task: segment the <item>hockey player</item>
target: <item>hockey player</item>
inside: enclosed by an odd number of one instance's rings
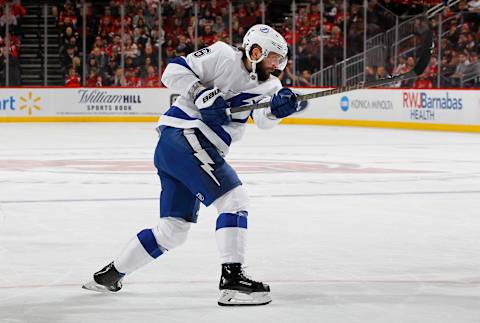
[[[221,41],[183,57],[177,57],[169,63],[162,77],[162,82],[171,89],[182,94],[160,119],[158,125],[159,139],[155,153],[154,162],[160,178],[162,190],[160,198],[160,221],[154,228],[142,230],[111,263],[93,275],[93,280],[82,287],[92,290],[116,292],[122,288],[122,278],[185,242],[191,224],[196,222],[200,204],[215,206],[219,214],[216,223],[216,239],[222,265],[221,272],[219,305],[262,305],[271,302],[269,285],[248,278],[241,267],[244,262],[248,215],[248,199],[241,182],[233,168],[224,159],[231,143],[240,139],[244,133],[247,120],[250,116],[258,127],[264,129],[272,128],[283,118],[298,111],[297,96],[288,88],[283,88],[279,80],[271,74],[276,70],[283,70],[287,63],[287,43],[279,33],[267,25],[255,25],[249,29],[243,40],[243,48],[237,50]],[[262,101],[269,102],[270,108],[231,114],[228,108]]]

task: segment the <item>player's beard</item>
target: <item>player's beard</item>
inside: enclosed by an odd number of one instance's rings
[[[261,82],[268,80],[270,76],[271,72],[272,71],[267,71],[267,69],[265,67],[265,63],[266,62],[262,61],[256,66],[256,71],[255,71],[257,75],[258,81],[262,81]]]

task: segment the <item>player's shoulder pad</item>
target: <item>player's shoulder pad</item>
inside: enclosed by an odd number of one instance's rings
[[[238,49],[226,43],[221,41],[217,41],[217,42],[210,46],[211,50],[214,51],[218,52],[218,54],[224,56],[225,59],[234,59],[239,51],[238,50]]]

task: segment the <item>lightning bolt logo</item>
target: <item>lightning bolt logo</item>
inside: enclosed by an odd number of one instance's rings
[[[215,164],[211,157],[207,154],[205,150],[201,150],[200,152],[197,152],[193,155],[203,164],[199,166],[215,181],[215,182],[219,187],[220,185],[218,179],[214,176],[213,171],[214,170],[212,166],[210,166]]]
[[[221,186],[220,183],[213,173],[214,168],[210,165],[214,165],[215,163],[208,154],[202,147],[195,134],[193,129],[184,129],[183,133],[188,142],[192,148],[194,152],[194,156],[202,163],[200,166],[205,172],[207,174],[211,177],[218,186]]]

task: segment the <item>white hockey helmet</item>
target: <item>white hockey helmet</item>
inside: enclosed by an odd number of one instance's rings
[[[252,73],[250,73],[252,79],[256,79],[257,75],[255,72],[256,64],[260,62],[267,57],[270,52],[273,52],[282,55],[278,66],[278,70],[282,70],[286,67],[288,59],[287,57],[288,49],[287,43],[282,35],[268,25],[258,24],[251,27],[244,36],[242,46],[245,50],[246,55],[248,59],[252,64]],[[262,55],[258,60],[252,60],[250,56],[250,51],[253,45],[257,45],[261,47]]]

